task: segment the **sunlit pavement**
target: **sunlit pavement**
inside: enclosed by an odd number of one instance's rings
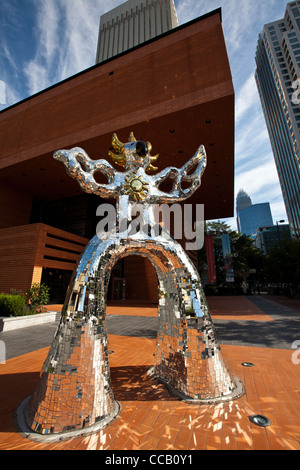
[[[271,301],[264,296],[240,297],[209,297],[208,299],[223,354],[233,374],[241,378],[247,393],[238,400],[217,405],[190,405],[171,396],[165,387],[147,374],[153,362],[157,308],[149,306],[122,307],[118,305],[108,307],[107,318],[109,337],[110,361],[112,384],[115,397],[121,405],[122,410],[118,418],[106,428],[93,435],[50,444],[32,442],[18,434],[14,424],[14,413],[21,401],[32,393],[48,351],[55,329],[54,324],[27,328],[17,332],[0,332],[0,338],[7,346],[7,359],[5,364],[0,364],[0,449],[35,450],[41,449],[74,450],[213,450],[300,450],[300,352],[294,342],[300,341],[300,310],[293,303],[293,308]],[[260,427],[252,423],[248,417],[259,414],[267,417],[271,424],[267,427]],[[242,362],[250,362],[254,367],[243,367]]]

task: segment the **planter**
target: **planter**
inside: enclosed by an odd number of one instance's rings
[[[25,316],[15,317],[0,317],[0,331],[9,331],[17,329],[22,328],[50,323],[58,321],[62,313],[55,311],[47,311],[49,312],[38,314]]]

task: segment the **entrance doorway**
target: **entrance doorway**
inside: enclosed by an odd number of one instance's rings
[[[48,268],[43,268],[41,282],[47,285],[50,289],[50,299],[49,304],[63,304],[65,300],[67,289],[71,279],[72,271],[56,269]]]
[[[155,268],[148,258],[137,255],[130,255],[119,260],[114,267],[111,274],[108,291],[108,301],[121,301],[127,304],[147,304],[158,305],[158,280]]]

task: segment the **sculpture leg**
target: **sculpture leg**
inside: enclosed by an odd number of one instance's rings
[[[97,261],[100,241],[95,237],[89,244],[80,260],[69,287],[61,318],[47,358],[43,366],[39,382],[24,411],[25,415],[27,436],[37,441],[38,434],[44,435],[82,433],[105,426],[118,415],[120,408],[113,395],[110,382],[110,372],[108,360],[108,340],[105,316],[105,305],[103,301]]]
[[[222,354],[220,346],[217,340],[214,327],[199,275],[192,262],[177,242],[173,241],[167,245],[161,246],[161,253],[168,261],[169,267],[166,272],[160,274],[159,324],[153,372],[155,376],[167,384],[172,393],[188,401],[205,403],[225,401],[237,398],[244,394],[244,388],[241,382],[232,375]]]

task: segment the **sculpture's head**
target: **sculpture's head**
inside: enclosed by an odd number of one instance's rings
[[[150,154],[152,147],[150,142],[145,142],[141,140],[136,140],[132,132],[129,137],[128,142],[124,144],[120,142],[116,134],[113,134],[112,145],[111,152],[110,150],[109,155],[115,163],[121,166],[127,170],[137,168],[143,168],[147,171],[155,171],[158,169],[151,164],[158,158],[158,155],[152,157]]]

